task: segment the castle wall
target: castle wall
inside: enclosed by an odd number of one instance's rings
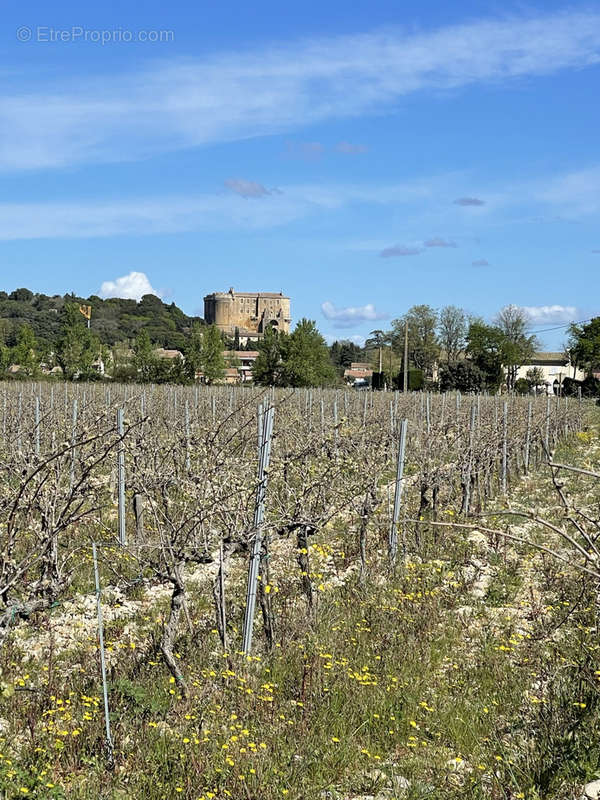
[[[236,327],[243,336],[243,333],[261,335],[269,324],[274,326],[281,331],[289,332],[290,318],[290,299],[281,294],[269,293],[237,293],[232,290],[226,293],[215,293],[208,295],[204,298],[204,313],[205,321],[209,324],[214,324],[229,335],[234,335]]]

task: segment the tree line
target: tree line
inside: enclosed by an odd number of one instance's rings
[[[458,390],[463,392],[496,391],[502,386],[525,393],[544,384],[542,370],[532,367],[525,378],[517,379],[519,367],[530,362],[541,343],[530,331],[530,321],[522,308],[512,305],[504,307],[490,323],[451,304],[438,311],[427,305],[416,305],[392,322],[390,330],[373,330],[363,347],[347,340],[337,340],[329,348],[313,320],[301,319],[289,335],[269,326],[259,342],[248,342],[247,347],[259,351],[252,370],[254,383],[283,387],[328,386],[342,382],[344,370],[354,362],[369,362],[383,385],[401,390],[405,365],[410,389]],[[201,319],[185,318],[190,324],[181,328],[177,340],[182,358],[162,358],[156,349],[165,345],[165,338],[153,336],[157,325],[137,325],[135,336],[109,344],[103,339],[95,318],[92,328],[86,327],[78,302],[64,301],[57,315],[57,326],[50,340],[38,337],[32,324],[20,324],[10,338],[0,332],[0,373],[6,375],[10,365],[19,365],[15,377],[37,377],[57,366],[65,380],[95,380],[101,377],[100,363],[109,377],[121,381],[165,383],[189,383],[200,379],[206,383],[222,382],[227,368],[239,365],[235,357],[224,352],[240,350],[239,337],[228,337],[214,326],[206,326]],[[571,362],[585,370],[588,377],[581,385],[569,378],[564,381],[565,391],[600,396],[600,383],[592,374],[600,369],[600,316],[582,325],[571,325],[564,352]],[[139,303],[124,301],[142,309],[139,319],[144,321],[153,309],[160,316],[166,307],[159,298],[148,295]],[[6,297],[11,302],[34,302],[36,296],[27,290],[17,290]]]
[[[540,367],[531,367],[524,378],[517,378],[519,368],[531,362],[541,345],[535,334],[531,333],[531,323],[525,310],[515,305],[509,305],[501,309],[490,323],[451,304],[438,311],[428,305],[414,305],[402,316],[393,320],[389,330],[373,330],[362,349],[349,341],[337,341],[331,346],[332,359],[340,371],[354,361],[367,360],[388,386],[402,388],[406,354],[406,363],[409,389],[431,388],[443,391],[454,390],[465,392],[487,391],[494,392],[504,385],[508,390],[526,393],[543,386],[544,374]],[[600,369],[600,318],[595,318],[585,325],[571,324],[563,353],[571,364],[584,370],[587,376],[582,383],[566,377],[563,382],[565,390],[576,394],[581,387],[585,396],[600,396],[600,384],[592,374]]]

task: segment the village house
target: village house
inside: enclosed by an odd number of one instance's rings
[[[348,385],[361,386],[365,386],[370,385],[373,375],[373,370],[369,363],[363,362],[352,362],[349,368],[345,369],[344,374],[344,379]]]
[[[158,358],[165,359],[171,359],[171,360],[179,358],[185,361],[183,354],[177,349],[167,349],[161,347],[154,349],[154,353]]]
[[[564,379],[568,377],[577,380],[584,380],[585,372],[575,365],[572,365],[568,356],[561,352],[537,352],[527,364],[520,367],[517,372],[517,379],[527,379],[527,373],[535,369],[539,371],[543,377],[541,385],[537,387],[539,391],[549,394],[559,394]]]
[[[251,382],[253,378],[252,373],[254,363],[259,355],[259,351],[226,350],[223,354],[230,367],[236,370],[238,378],[238,382],[244,383]]]

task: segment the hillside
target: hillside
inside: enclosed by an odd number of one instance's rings
[[[49,296],[21,288],[9,294],[0,291],[0,340],[9,346],[15,345],[18,328],[25,323],[31,326],[39,343],[53,344],[60,333],[62,311],[66,302],[92,305],[92,329],[104,344],[111,345],[134,338],[141,328],[145,328],[153,342],[166,348],[183,348],[186,334],[193,321],[202,319],[188,316],[173,303],[167,304],[154,295],[144,295],[140,301],[117,298],[103,299],[95,295],[85,298],[70,294]]]

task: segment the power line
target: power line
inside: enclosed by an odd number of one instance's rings
[[[590,321],[594,318],[585,319],[577,322],[571,322],[560,325],[553,327],[531,331],[531,333],[542,333],[565,328],[569,327],[572,325],[579,325]]]

